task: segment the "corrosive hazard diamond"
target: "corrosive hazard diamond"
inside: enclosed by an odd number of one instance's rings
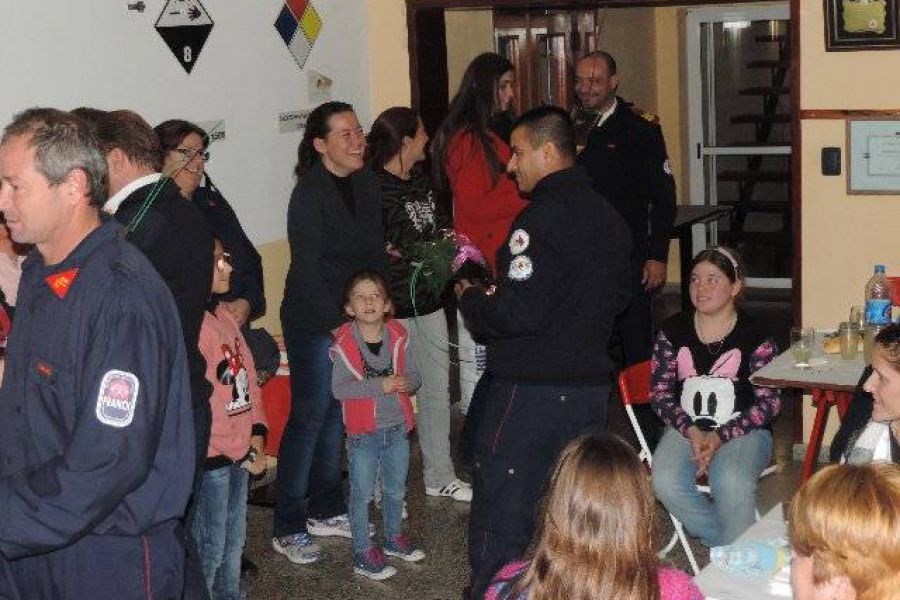
[[[212,29],[214,24],[210,16],[199,0],[167,0],[155,26],[161,36],[185,70],[190,73]]]
[[[302,70],[322,27],[322,20],[312,4],[306,0],[287,0],[280,13],[275,23],[275,27]]]

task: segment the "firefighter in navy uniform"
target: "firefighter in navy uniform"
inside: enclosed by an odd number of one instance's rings
[[[194,441],[187,362],[174,300],[159,275],[139,250],[124,241],[124,230],[113,220],[100,221],[99,208],[107,198],[107,166],[93,136],[78,118],[52,109],[32,109],[17,116],[0,139],[0,203],[15,241],[37,245],[24,264],[15,326],[7,346],[5,372],[0,395],[0,598],[56,600],[181,598],[184,554],[180,522],[192,486]]]
[[[637,109],[615,95],[618,84],[615,60],[607,53],[598,51],[587,55],[578,62],[576,69],[576,93],[581,105],[577,112],[595,115],[581,119],[590,128],[586,134],[586,147],[579,153],[578,161],[587,171],[597,192],[609,201],[624,219],[632,234],[632,301],[617,321],[613,338],[621,344],[623,368],[650,359],[653,343],[653,324],[651,312],[652,293],[666,282],[668,250],[676,212],[676,193],[661,128],[655,114]],[[648,408],[638,412],[642,427],[655,447],[656,433],[661,424]]]
[[[462,279],[456,286],[460,309],[472,328],[487,339],[488,364],[492,377],[476,439],[473,495],[469,529],[469,557],[472,570],[471,598],[480,598],[495,572],[505,563],[523,556],[533,536],[535,508],[544,490],[559,452],[569,441],[590,427],[604,427],[611,365],[608,355],[609,336],[615,316],[626,306],[630,295],[628,262],[631,246],[627,227],[614,209],[591,189],[590,180],[580,167],[575,166],[574,132],[568,114],[556,107],[539,107],[524,114],[517,123],[510,138],[513,154],[508,166],[523,193],[530,195],[528,204],[512,224],[507,242],[498,251],[496,265],[501,278],[495,290],[483,290]]]

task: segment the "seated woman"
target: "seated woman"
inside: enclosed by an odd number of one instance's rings
[[[865,465],[832,465],[817,473],[803,485],[792,502],[789,520],[789,534],[793,550],[791,571],[794,596],[797,600],[900,600],[900,468],[893,464],[874,463]]]
[[[831,444],[830,456],[831,462],[862,464],[875,460],[900,462],[900,423],[900,325],[890,325],[881,331],[876,337],[871,366],[865,369],[846,415]]]
[[[553,475],[545,502],[540,533],[531,560],[507,564],[497,575],[484,596],[485,600],[538,600],[563,598],[577,600],[601,598],[609,600],[700,600],[704,597],[688,575],[676,569],[661,566],[655,553],[652,534],[656,509],[646,472],[632,447],[616,436],[604,433],[584,435],[571,442],[562,452]]]
[[[667,426],[653,457],[652,483],[655,494],[670,512],[681,521],[688,532],[709,547],[730,544],[755,520],[757,479],[770,461],[772,450],[771,422],[781,409],[780,392],[776,389],[754,387],[749,380],[750,375],[770,362],[777,353],[775,344],[762,325],[737,308],[736,303],[743,289],[743,269],[736,253],[723,247],[713,247],[698,253],[693,262],[689,289],[694,311],[679,314],[663,323],[653,350],[651,400],[653,408]],[[696,490],[696,478],[705,473],[708,477],[711,495]]]

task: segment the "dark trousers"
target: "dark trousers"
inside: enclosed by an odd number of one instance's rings
[[[329,333],[291,329],[285,324],[284,336],[291,374],[291,412],[280,443],[277,474],[277,498],[274,513],[273,535],[278,537],[307,531],[306,518],[324,519],[347,513],[347,508],[342,489],[341,447],[344,431],[340,405],[331,392],[332,364],[328,354],[332,341]]]
[[[644,259],[632,263],[632,298],[626,310],[617,317],[611,339],[611,356],[621,356],[621,364],[623,368],[649,360],[652,356],[654,327],[652,313],[652,292],[645,291],[641,281]],[[635,406],[635,414],[651,449],[654,449],[662,434],[663,424],[648,405]],[[621,352],[616,352],[616,346],[620,346]]]
[[[0,600],[80,600],[97,599],[138,600],[180,600],[182,596],[184,550],[180,523],[173,519],[155,527],[142,536],[88,535],[66,547],[47,553],[14,560],[0,559]]]
[[[505,564],[523,556],[534,535],[539,501],[545,491],[557,457],[567,443],[590,428],[605,427],[607,386],[591,386],[581,387],[546,385],[524,385],[495,379],[491,381],[476,437],[473,499],[470,513],[468,546],[471,571],[471,597],[480,599],[494,575]]]

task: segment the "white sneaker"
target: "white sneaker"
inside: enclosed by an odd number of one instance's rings
[[[449,497],[457,501],[464,502],[471,502],[472,498],[472,489],[470,485],[458,479],[456,479],[440,488],[425,487],[426,495],[437,497]]]
[[[285,556],[292,562],[298,564],[308,564],[317,561],[321,556],[321,551],[318,545],[313,542],[307,533],[299,533],[286,536],[272,538],[272,544],[273,550]]]
[[[310,535],[321,537],[342,537],[352,539],[352,535],[348,515],[342,514],[326,519],[319,519],[307,518],[307,529]],[[373,525],[369,522],[369,537],[374,536],[375,530]]]

